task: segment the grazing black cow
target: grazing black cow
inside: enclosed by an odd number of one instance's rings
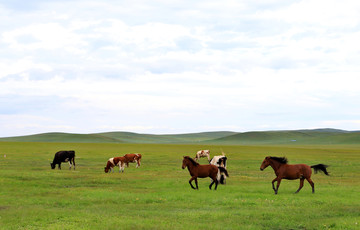
[[[55,154],[54,159],[52,163],[50,163],[52,169],[55,169],[57,163],[60,170],[61,168],[61,163],[64,162],[69,162],[70,167],[68,168],[71,169],[73,163],[74,167],[74,171],[75,169],[75,151],[71,150],[72,151],[60,151],[56,153]]]

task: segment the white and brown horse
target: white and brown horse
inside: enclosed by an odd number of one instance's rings
[[[197,161],[200,161],[198,160],[202,157],[207,157],[209,163],[210,161],[210,150],[199,150],[196,155],[194,159]]]
[[[227,158],[224,154],[223,152],[223,155],[215,156],[211,159],[209,163],[216,166],[225,168],[226,170],[227,164]],[[226,176],[222,171],[221,174],[219,181],[222,184],[226,184]]]
[[[125,163],[127,168],[128,166],[129,168],[129,163],[136,163],[136,168],[140,167],[141,163],[141,161],[142,155],[138,153],[133,153],[135,154],[125,154],[124,156],[126,160]]]
[[[113,157],[108,160],[107,163],[106,167],[104,169],[105,173],[113,171],[114,172],[113,168],[116,166],[119,166],[119,173],[124,171],[126,160],[126,158],[124,157]]]

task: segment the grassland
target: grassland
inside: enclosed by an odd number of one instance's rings
[[[359,229],[360,221],[360,145],[282,145],[278,146],[202,145],[148,144],[97,143],[84,143],[0,142],[0,229],[7,229]],[[210,179],[199,179],[199,191],[192,190],[187,182],[190,178],[188,171],[181,169],[182,155],[194,155],[196,151],[203,148],[210,149],[212,155],[224,151],[229,158],[228,169],[230,176],[225,186],[219,186],[217,191],[208,190]],[[306,184],[299,194],[294,194],[300,181],[282,181],[278,195],[274,195],[271,186],[271,181],[274,177],[273,169],[269,168],[262,172],[258,168],[266,155],[287,156],[291,163],[305,163],[310,165],[321,163],[330,165],[330,177],[320,174],[313,174],[316,193],[312,195],[310,185]],[[143,154],[142,166],[136,170],[134,163],[122,173],[105,174],[103,168],[108,158],[130,152],[139,152]],[[69,171],[65,163],[62,170],[50,170],[50,163],[55,152],[67,149],[76,149],[76,170]],[[200,159],[205,164],[206,160]]]

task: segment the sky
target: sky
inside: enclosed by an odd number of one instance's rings
[[[10,0],[0,0],[0,137],[25,135],[48,132],[91,133],[114,131],[127,131],[140,133],[167,134],[219,131],[230,131],[243,132],[250,131],[331,128],[360,131],[360,1],[312,0],[241,0],[206,1],[200,0],[133,0],[129,1],[101,0],[34,0],[30,1]]]

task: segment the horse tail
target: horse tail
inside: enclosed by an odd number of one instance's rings
[[[326,169],[328,166],[329,165],[320,164],[315,165],[311,166],[312,169],[313,167],[316,174],[319,170],[320,170],[324,172],[326,176],[327,174],[329,177],[329,175]]]
[[[229,175],[227,171],[224,167],[218,167],[221,173],[224,172],[227,177],[229,177]]]

